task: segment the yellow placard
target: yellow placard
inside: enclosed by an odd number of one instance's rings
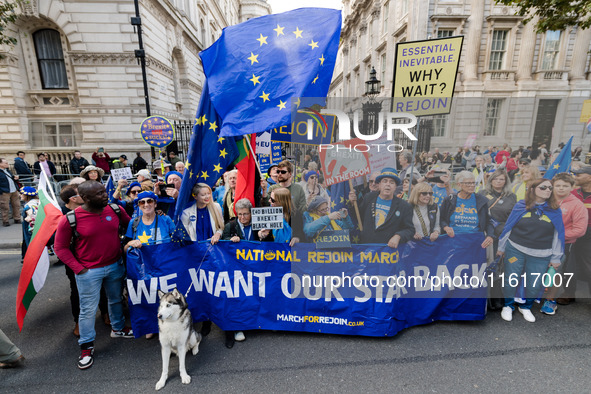
[[[579,122],[581,122],[585,123],[591,119],[591,100],[585,100],[583,103],[581,114]]]
[[[429,40],[398,43],[396,49],[395,69],[393,93],[393,112],[399,112],[410,113],[416,116],[422,116],[442,114],[448,114],[451,109],[451,103],[460,59],[463,40],[463,36],[455,36],[446,38]]]

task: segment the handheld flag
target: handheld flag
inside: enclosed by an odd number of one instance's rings
[[[109,178],[105,187],[108,195],[109,201],[109,203],[113,203],[114,199],[113,195],[116,189],[114,184],[112,176],[109,176]]]
[[[543,178],[548,179],[552,179],[556,174],[564,172],[568,172],[571,163],[572,157],[571,145],[573,138],[571,135],[571,137],[562,149],[560,153],[556,158],[543,177]]]
[[[211,103],[207,80],[204,85],[198,110],[196,116],[187,156],[186,168],[177,200],[174,219],[177,224],[175,239],[186,239],[186,233],[183,229],[180,220],[183,210],[195,202],[190,192],[196,183],[201,182],[213,186],[224,172],[234,161],[238,156],[238,151],[234,137],[225,138],[219,136],[219,126],[222,122]]]
[[[255,205],[256,173],[256,158],[248,145],[250,142],[252,149],[255,142],[256,134],[251,134],[250,136],[242,138],[237,144],[240,155],[235,161],[235,165],[238,172],[236,186],[234,201],[239,201],[240,199],[247,198],[254,207]]]
[[[45,171],[42,170],[38,187],[38,197],[40,202],[30,243],[25,256],[17,290],[16,307],[16,311],[17,323],[21,331],[22,329],[25,315],[33,299],[43,286],[46,279],[49,267],[49,257],[46,245],[56,230],[60,219],[63,215],[55,198]]]
[[[302,8],[292,11],[255,18],[224,29],[220,38],[211,46],[200,53],[213,104],[217,112],[223,120],[221,127],[221,136],[232,136],[256,133],[290,124],[292,98],[307,97],[326,97],[331,80],[336,59],[341,29],[341,12],[333,9],[315,8]]]

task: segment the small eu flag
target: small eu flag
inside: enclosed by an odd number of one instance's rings
[[[339,10],[320,8],[302,8],[293,11],[256,18],[224,29],[220,38],[211,46],[200,53],[213,104],[217,112],[222,119],[221,136],[233,136],[256,133],[290,124],[291,104],[301,97],[326,97],[332,77],[338,48],[341,26],[341,14]]]
[[[572,153],[571,149],[572,141],[573,137],[571,137],[562,149],[560,153],[549,167],[543,178],[548,179],[552,179],[555,175],[559,173],[568,172],[571,163],[572,157]]]
[[[238,156],[238,151],[234,137],[225,138],[219,135],[220,118],[211,104],[207,79],[203,88],[200,102],[196,116],[187,156],[186,168],[177,201],[174,221],[180,225],[180,217],[183,211],[195,201],[191,193],[193,186],[197,183],[205,183],[212,187]]]

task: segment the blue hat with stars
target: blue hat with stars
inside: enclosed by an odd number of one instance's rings
[[[380,175],[376,177],[376,183],[380,183],[382,179],[386,178],[390,178],[394,180],[398,186],[399,184],[400,186],[401,182],[397,170],[393,168],[385,167],[387,168],[382,169]]]
[[[31,196],[37,196],[37,191],[34,187],[30,186],[25,186],[20,188],[20,193],[24,195]]]
[[[156,202],[158,201],[158,197],[157,196],[154,192],[150,191],[144,191],[140,193],[139,193],[136,199],[138,202],[143,199],[147,198],[151,198],[155,200]]]

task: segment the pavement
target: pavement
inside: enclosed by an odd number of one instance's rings
[[[11,218],[10,222],[11,226],[7,227],[0,226],[0,250],[11,249],[20,249],[22,240],[22,224],[14,224]]]

